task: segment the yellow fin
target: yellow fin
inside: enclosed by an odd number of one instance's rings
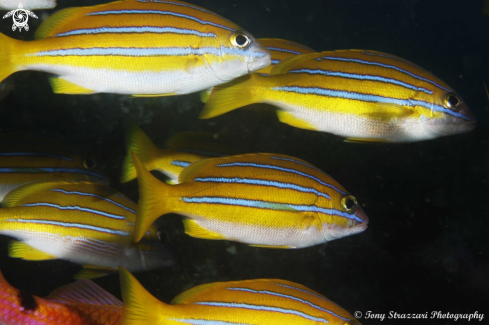
[[[373,119],[376,119],[384,121],[388,121],[395,118],[404,118],[410,116],[413,112],[413,111],[403,106],[391,103],[377,103],[375,111],[365,113],[360,115],[366,117]]]
[[[314,127],[307,122],[299,119],[296,117],[291,113],[287,111],[281,110],[277,110],[276,112],[279,120],[283,123],[299,128],[304,129],[312,130],[316,130],[318,129]]]
[[[165,303],[161,302],[151,295],[136,279],[132,274],[123,267],[119,267],[121,290],[123,301],[123,312],[120,319],[120,324],[129,325],[152,324],[163,324],[165,316],[159,312],[163,307],[167,306]]]
[[[41,39],[54,36],[58,31],[58,29],[68,23],[72,22],[77,15],[82,15],[86,8],[80,7],[74,7],[61,10],[52,15],[41,24],[36,31],[34,35],[34,39]]]
[[[15,48],[13,43],[19,42],[5,35],[0,33],[0,82],[7,78],[10,75],[16,71],[11,61],[12,60],[11,56],[10,49]]]
[[[0,205],[4,208],[8,208],[17,206],[22,204],[22,200],[26,198],[32,194],[55,186],[61,184],[65,184],[65,182],[45,182],[39,181],[41,182],[34,182],[25,184],[11,191],[6,195]]]
[[[146,168],[149,168],[149,163],[160,154],[161,150],[157,147],[154,144],[151,140],[136,123],[127,117],[123,119],[123,123],[126,134],[125,138],[126,148],[126,154],[123,161],[120,182],[124,183],[136,178],[137,177],[136,170],[133,163],[131,152],[135,152],[137,156],[141,159]]]
[[[250,245],[248,246],[263,248],[280,249],[293,249],[297,247],[292,246],[288,246],[282,245],[284,246],[265,245]]]
[[[391,141],[389,141],[384,139],[368,138],[347,138],[343,141],[349,143],[364,143],[362,144],[369,143],[387,143]]]
[[[221,115],[241,107],[258,102],[251,92],[251,87],[259,84],[261,79],[259,78],[267,78],[256,74],[249,74],[244,76],[237,78],[230,82],[219,86],[214,87],[207,102],[199,116],[200,119],[207,119]]]
[[[171,210],[168,206],[169,201],[173,198],[167,197],[171,191],[173,196],[175,195],[174,190],[177,186],[172,186],[161,182],[146,169],[136,154],[132,151],[132,159],[137,172],[139,189],[139,200],[136,221],[133,234],[134,238],[134,242],[138,242],[143,236],[152,223],[162,215],[171,212]]]
[[[39,250],[23,242],[17,241],[10,241],[8,248],[9,256],[13,258],[20,258],[26,260],[36,261],[47,260],[57,259],[57,257]]]
[[[83,269],[76,273],[74,277],[76,279],[92,279],[102,277],[117,271],[117,268],[104,267],[100,267],[91,265],[83,265]]]
[[[70,82],[66,80],[61,77],[53,77],[48,79],[50,83],[54,93],[63,94],[90,94],[94,93],[94,90],[88,89],[78,85]]]
[[[213,87],[212,87],[210,88],[209,88],[200,92],[200,98],[202,103],[207,103],[208,100],[212,91]]]
[[[198,238],[213,240],[222,240],[227,238],[218,233],[210,231],[204,228],[198,224],[195,220],[189,219],[184,219],[183,222],[185,229],[185,233],[190,236]]]

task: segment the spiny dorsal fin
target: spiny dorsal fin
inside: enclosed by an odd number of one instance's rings
[[[35,193],[43,190],[57,186],[60,184],[66,184],[66,182],[44,182],[40,181],[38,182],[34,182],[25,184],[13,190],[7,194],[4,198],[2,202],[2,208],[6,208],[13,207],[20,205],[22,200]]]
[[[103,306],[108,305],[122,307],[122,302],[93,282],[87,279],[83,279],[61,287],[50,293],[46,299],[55,302],[63,304],[72,305],[78,304],[97,305]]]

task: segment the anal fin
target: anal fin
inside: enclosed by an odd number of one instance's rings
[[[62,77],[53,77],[48,79],[50,83],[54,93],[63,94],[91,94],[96,92],[92,89],[88,89],[74,83],[68,81]]]
[[[76,279],[91,279],[105,276],[114,272],[118,271],[118,268],[104,267],[89,265],[83,265],[83,269],[76,273],[74,277]]]
[[[250,245],[248,246],[263,248],[280,249],[293,249],[297,247],[292,246],[280,245],[274,246],[276,245]]]
[[[349,143],[363,143],[361,144],[370,143],[389,143],[390,141],[384,139],[374,138],[347,138],[343,141]]]
[[[174,93],[170,93],[152,94],[133,94],[132,97],[156,97],[173,96],[178,95],[177,93],[173,92]]]
[[[226,237],[218,233],[211,231],[208,230],[199,225],[195,220],[189,219],[184,219],[183,222],[185,229],[185,233],[190,236],[198,238],[213,240],[221,240],[226,239]]]
[[[12,241],[9,243],[8,252],[10,257],[15,258],[20,258],[26,260],[34,261],[47,260],[57,259],[57,257],[53,255],[46,253],[31,246],[23,242],[19,241]]]
[[[281,110],[277,110],[277,115],[280,122],[299,128],[304,129],[313,130],[317,130],[317,129],[307,122],[297,118],[291,113],[287,111]]]

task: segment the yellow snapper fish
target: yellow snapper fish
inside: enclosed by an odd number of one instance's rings
[[[49,182],[27,184],[11,192],[5,197],[0,210],[0,234],[16,238],[9,244],[9,253],[11,257],[27,260],[39,260],[62,259],[83,265],[85,269],[76,275],[77,278],[90,278],[102,276],[115,270],[121,265],[133,271],[149,270],[163,267],[172,263],[172,254],[159,243],[156,227],[150,227],[139,244],[133,244],[133,230],[136,217],[136,204],[118,192],[100,184],[86,183]]]
[[[261,38],[257,40],[263,45],[270,51],[271,55],[271,65],[255,72],[264,75],[269,75],[273,67],[280,62],[289,58],[293,56],[302,54],[313,53],[317,51],[298,43],[291,41],[281,39],[267,38]],[[202,102],[206,103],[212,91],[212,87],[201,92],[200,95]]]
[[[465,103],[457,93],[442,81],[430,73],[414,64],[395,56],[379,52],[360,50],[345,50],[299,55],[277,64],[269,77],[252,74],[215,88],[199,118],[207,119],[253,103],[266,103],[278,107],[277,114],[280,121],[298,128],[332,133],[346,138],[350,141],[411,142],[436,138],[442,136],[466,132],[475,128],[475,119]]]
[[[137,325],[141,324],[164,325],[178,324],[209,325],[280,325],[288,324],[301,325],[325,324],[334,325],[362,325],[349,312],[324,296],[302,285],[288,281],[276,279],[259,279],[243,281],[221,282],[200,285],[184,292],[174,298],[170,304],[163,303],[151,295],[127,270],[120,268],[121,288],[123,300],[123,311],[119,325]]]
[[[106,177],[94,172],[97,166],[95,160],[90,157],[84,157],[80,155],[72,148],[64,144],[39,134],[14,132],[0,135],[0,203],[7,193],[20,186],[27,183],[37,181],[87,181],[107,183]]]
[[[137,169],[140,197],[134,234],[134,238],[137,242],[154,221],[163,214],[176,213],[186,217],[183,221],[186,233],[193,237],[215,240],[232,240],[259,247],[280,248],[299,248],[311,246],[362,232],[367,228],[368,219],[354,197],[349,194],[342,186],[328,175],[305,161],[285,155],[273,154],[250,154],[200,160],[185,168],[179,175],[179,185],[169,185],[161,182],[145,169],[138,157],[133,152],[133,160]]]
[[[56,7],[56,0],[0,0],[0,10],[13,10],[21,8],[28,10],[53,9],[52,8]],[[20,3],[23,7],[18,7]]]
[[[239,154],[247,152],[247,150],[237,138],[229,135],[221,135],[216,139],[216,134],[199,132],[183,132],[175,135],[168,140],[166,144],[166,148],[158,148],[136,123],[126,118],[125,122],[126,134],[126,154],[122,166],[121,184],[135,179],[137,175],[132,158],[131,152],[135,152],[146,168],[151,171],[155,170],[169,177],[168,183],[173,184],[177,184],[179,175],[181,171],[192,163],[205,158]]]
[[[27,42],[15,40],[0,33],[0,81],[16,71],[27,70],[43,71],[56,75],[50,82],[55,93],[74,94],[112,93],[140,96],[165,96],[192,93],[220,84],[270,65],[270,53],[248,33],[233,23],[205,9],[178,0],[125,0],[95,6],[67,8],[54,14],[40,26],[35,35],[36,40]]]

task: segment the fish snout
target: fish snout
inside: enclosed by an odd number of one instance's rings
[[[367,229],[369,221],[368,217],[363,210],[359,204],[354,214],[357,218],[357,222],[356,223],[352,229],[352,234],[362,232]]]

